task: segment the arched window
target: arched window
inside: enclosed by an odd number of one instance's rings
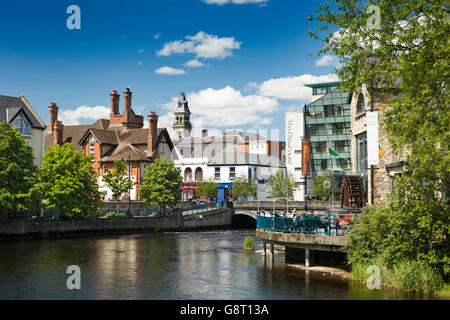
[[[191,168],[186,168],[184,174],[184,181],[187,182],[192,182],[192,172]]]
[[[362,113],[365,112],[366,108],[365,100],[363,95],[361,92],[358,97],[357,105],[356,109],[356,113],[357,115]]]
[[[203,178],[203,171],[199,166],[195,171],[195,181],[198,182],[202,180]]]

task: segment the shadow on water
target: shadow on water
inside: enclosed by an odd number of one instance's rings
[[[246,253],[241,249],[245,236],[253,236],[258,251],[262,248],[262,243],[256,238],[254,229],[250,230],[230,230],[191,232],[175,232],[74,239],[23,241],[7,243],[0,243],[0,299],[419,299],[423,297],[386,289],[370,290],[361,283],[330,279],[320,273],[288,268],[285,263],[284,252],[277,253],[272,264],[269,259],[264,259],[260,251]],[[78,265],[81,270],[81,290],[68,290],[66,286],[67,277],[66,270],[69,265]]]

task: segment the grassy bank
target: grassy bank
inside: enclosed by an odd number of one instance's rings
[[[378,269],[380,285],[396,288],[419,293],[446,295],[450,296],[450,284],[444,282],[442,276],[437,270],[422,262],[405,260],[398,263],[391,267],[387,267],[385,263],[380,259],[374,259],[370,264],[353,264],[350,276],[351,280],[373,281],[377,276]]]

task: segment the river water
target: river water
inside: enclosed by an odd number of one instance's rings
[[[299,270],[286,267],[283,252],[277,253],[273,264],[264,260],[261,252],[246,253],[241,249],[245,236],[252,236],[256,242],[257,249],[262,248],[262,243],[256,238],[254,230],[231,230],[227,231],[152,233],[147,234],[69,239],[23,241],[0,243],[0,299],[240,299],[419,299],[428,298],[388,289],[369,290],[364,284],[341,280],[331,280],[326,274]],[[69,265],[78,265],[81,271],[81,290],[69,290],[66,285],[67,278],[71,275],[65,272]]]

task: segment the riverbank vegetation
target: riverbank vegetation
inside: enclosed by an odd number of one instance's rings
[[[317,32],[309,31],[310,35],[324,44],[318,54],[333,53],[339,58],[340,65],[337,73],[342,83],[341,87],[357,95],[365,85],[371,98],[367,105],[380,101],[385,107],[380,122],[387,135],[391,152],[406,160],[404,169],[396,181],[390,198],[386,203],[366,208],[357,220],[349,245],[349,260],[354,278],[368,279],[367,266],[374,265],[380,266],[382,282],[391,286],[419,292],[440,292],[450,280],[450,203],[449,199],[450,191],[450,97],[448,93],[450,74],[448,59],[450,52],[448,41],[450,30],[448,7],[439,0],[396,1],[390,0],[352,1],[335,0],[331,2],[323,1],[316,11]]]

